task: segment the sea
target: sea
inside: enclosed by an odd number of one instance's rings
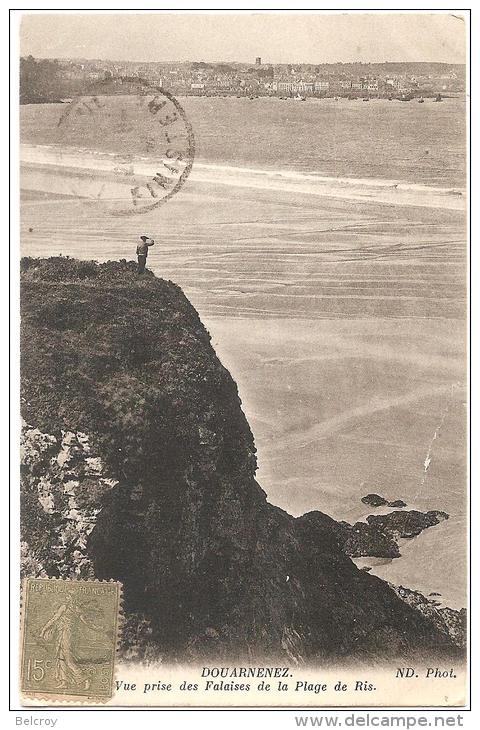
[[[119,97],[106,103],[109,112],[59,124],[65,104],[21,106],[21,251],[28,256],[65,255],[98,260],[133,258],[138,237],[144,233],[156,239],[147,263],[156,274],[180,284],[210,331],[214,348],[235,379],[258,448],[258,480],[272,502],[296,516],[315,509],[350,523],[387,510],[364,506],[360,497],[372,492],[407,502],[407,509],[447,511],[450,519],[401,544],[402,557],[394,560],[363,559],[356,561],[387,581],[436,595],[441,604],[457,608],[466,606],[467,509],[466,462],[466,376],[467,246],[466,239],[465,98],[456,97],[437,102],[329,99],[227,98],[188,97],[179,99],[195,135],[195,157],[192,172],[180,191],[166,204],[143,214],[119,215],[102,187],[114,165],[133,161],[140,174],[155,173],[158,158],[152,147],[151,119],[132,97]]]

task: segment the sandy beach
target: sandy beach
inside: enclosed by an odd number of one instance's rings
[[[372,567],[377,575],[413,588],[441,593],[445,604],[457,608],[465,604],[465,555],[464,432],[466,395],[464,377],[465,329],[462,319],[465,309],[461,216],[454,211],[321,199],[290,195],[192,184],[167,206],[138,218],[109,216],[102,205],[26,193],[22,213],[22,255],[67,255],[100,260],[130,258],[139,226],[158,241],[149,258],[149,267],[157,274],[180,284],[210,330],[216,351],[237,380],[243,405],[256,439],[259,464],[258,478],[270,501],[298,515],[317,508],[339,519],[360,520],[370,512],[359,500],[368,491],[406,500],[410,509],[446,509],[451,518],[402,547],[402,558]],[[426,557],[440,569],[423,572]],[[425,474],[424,463],[429,452],[432,460]],[[432,444],[432,436],[441,425],[440,437]]]
[[[161,208],[141,215],[117,215],[102,184],[108,176],[109,155],[91,153],[52,146],[48,125],[37,134],[29,121],[22,151],[22,256],[70,256],[101,261],[133,257],[138,236],[143,233],[156,239],[147,264],[155,274],[180,284],[209,330],[216,351],[235,379],[258,448],[258,480],[272,502],[296,515],[315,509],[352,522],[372,512],[359,499],[370,492],[405,501],[410,509],[447,511],[451,518],[401,546],[402,557],[389,563],[370,560],[373,574],[428,594],[438,592],[444,605],[458,608],[466,605],[465,519],[466,305],[464,198],[456,182],[428,185],[425,161],[418,182],[392,174],[386,178],[347,177],[333,178],[307,170],[271,170],[235,160],[234,168],[211,156],[196,161],[193,174],[181,192]],[[89,198],[80,197],[86,186],[78,183],[81,164],[90,176]],[[208,124],[200,141],[205,151],[211,143]],[[355,114],[371,114],[360,106]]]

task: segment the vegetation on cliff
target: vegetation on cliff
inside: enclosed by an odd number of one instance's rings
[[[138,278],[134,263],[114,262],[100,265],[59,257],[46,260],[22,259],[22,407],[25,420],[48,433],[57,434],[62,430],[83,431],[91,434],[108,467],[125,480],[175,480],[190,465],[201,471],[218,471],[236,464],[253,474],[256,466],[253,437],[242,411],[234,382],[212,351],[210,339],[196,312],[176,284],[160,280],[149,274]]]

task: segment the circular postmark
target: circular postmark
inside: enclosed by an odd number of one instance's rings
[[[118,215],[134,215],[148,212],[163,205],[181,190],[193,167],[195,144],[193,129],[182,106],[174,96],[164,89],[141,79],[127,79],[120,77],[92,85],[88,94],[83,94],[70,101],[58,120],[57,129],[57,148],[58,173],[64,176],[64,188],[66,192],[79,198],[106,206],[109,212]]]

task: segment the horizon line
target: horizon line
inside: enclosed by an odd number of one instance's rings
[[[246,65],[250,64],[255,68],[255,60],[251,61],[223,60],[202,60],[186,59],[181,61],[164,59],[160,60],[121,59],[80,56],[35,56],[31,54],[24,55],[20,54],[19,59],[31,57],[38,60],[79,61],[102,61],[114,63],[142,63],[148,65],[162,63],[177,65],[197,63],[214,64],[225,64]],[[372,61],[359,60],[351,61],[338,61],[294,61],[282,62],[272,61],[262,62],[260,66],[282,66],[295,65],[299,66],[332,65],[352,65],[356,64],[365,65],[408,64],[434,64],[466,66],[466,62],[456,61],[447,61],[437,60],[433,61],[419,60],[394,60]]]

